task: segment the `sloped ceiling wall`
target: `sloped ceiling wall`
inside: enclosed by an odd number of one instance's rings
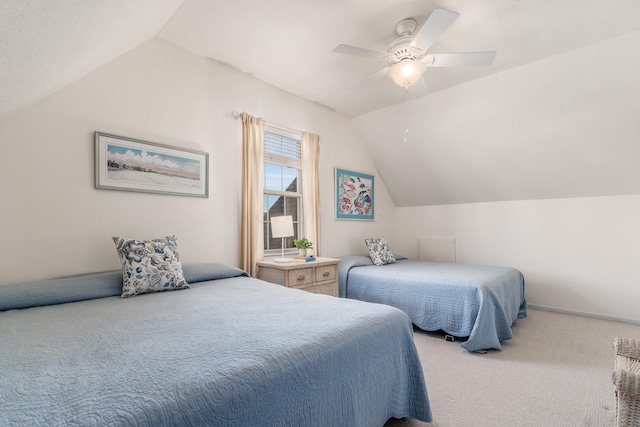
[[[50,94],[155,36],[182,4],[184,0],[135,0],[75,1],[63,0],[49,1],[2,0],[0,6],[0,119]]]
[[[354,125],[365,141],[397,207],[495,201],[640,194],[640,120],[640,85],[636,82],[640,72],[640,57],[631,53],[640,51],[640,31],[631,33],[435,93],[422,99],[378,110],[353,119]],[[407,143],[402,142],[408,126],[409,132]]]
[[[201,56],[213,58],[275,86],[352,117],[403,101],[403,92],[387,77],[376,79],[363,86],[352,87],[365,78],[371,76],[388,64],[381,60],[333,53],[332,49],[343,43],[385,52],[392,41],[398,37],[393,28],[400,19],[411,17],[421,26],[437,7],[457,12],[460,16],[429,49],[429,53],[497,51],[497,56],[490,67],[430,67],[424,75],[425,85],[430,93],[628,33],[640,29],[640,3],[636,0],[618,0],[607,2],[600,0],[481,0],[336,0],[314,1],[286,0],[253,0],[231,1],[187,0],[157,36],[162,39]]]
[[[246,73],[349,116],[355,111],[374,111],[357,116],[352,122],[366,143],[397,206],[417,206],[488,201],[640,194],[640,176],[635,164],[639,154],[638,91],[636,76],[640,74],[638,14],[640,2],[627,0],[605,3],[595,0],[572,0],[560,3],[546,0],[508,0],[428,2],[387,0],[307,3],[293,0],[230,2],[198,0],[105,0],[86,2],[70,0],[3,0],[0,5],[0,119],[49,94],[155,36],[200,55],[224,61]],[[389,44],[393,22],[410,14],[423,21],[436,6],[460,11],[461,18],[434,47],[446,51],[498,49],[496,66],[477,75],[470,70],[432,69],[428,82],[435,91],[419,100],[378,108],[403,99],[402,89],[383,81],[365,91],[350,92],[347,87],[381,65],[333,54],[330,50],[341,41],[383,50]],[[407,126],[410,131],[407,144],[402,143]],[[292,65],[305,65],[303,71]]]

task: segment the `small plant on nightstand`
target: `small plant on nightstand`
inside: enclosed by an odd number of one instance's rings
[[[314,244],[305,237],[300,238],[302,239],[294,239],[294,246],[299,249],[300,255],[306,255],[307,253],[307,249],[312,249]]]

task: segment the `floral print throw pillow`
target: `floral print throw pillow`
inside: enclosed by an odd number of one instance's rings
[[[184,277],[177,249],[177,240],[175,236],[168,236],[164,238],[144,241],[119,237],[113,237],[123,268],[123,285],[121,299],[146,293],[190,288]]]
[[[381,237],[382,238],[368,238],[364,240],[368,248],[369,255],[373,263],[377,266],[394,263],[396,262],[395,256],[393,254],[390,250],[387,242],[385,238]]]

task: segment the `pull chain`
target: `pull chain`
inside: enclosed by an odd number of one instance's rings
[[[406,128],[403,143],[407,143],[409,134],[409,117],[408,96],[408,89],[409,85],[404,85],[405,91],[405,104],[406,124]]]

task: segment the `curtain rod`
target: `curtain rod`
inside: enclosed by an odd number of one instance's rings
[[[297,135],[301,135],[302,131],[295,130],[282,126],[277,125],[265,120],[266,125],[273,128],[290,133]],[[240,118],[242,113],[234,110],[230,112],[231,116],[236,120]]]

